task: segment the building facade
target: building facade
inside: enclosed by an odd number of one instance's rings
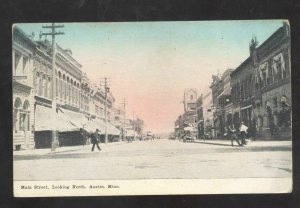
[[[196,108],[197,114],[197,126],[198,138],[203,137],[205,132],[204,131],[204,123],[203,108],[202,103],[203,105],[202,93],[197,100],[197,110]]]
[[[13,27],[12,44],[12,66],[13,100],[13,146],[15,150],[34,148],[34,102],[33,69],[34,54],[36,43],[30,38],[21,30],[17,27]]]
[[[204,135],[208,136],[212,138],[215,138],[214,122],[213,115],[214,108],[212,98],[212,92],[210,91],[202,97],[202,107],[203,111],[204,129]]]
[[[90,100],[90,113],[91,117],[100,119],[105,120],[105,104],[107,108],[107,121],[113,123],[114,121],[114,116],[115,110],[114,105],[115,99],[112,94],[113,93],[108,92],[107,95],[107,103],[105,97],[105,93],[104,89],[101,88],[96,85],[93,85],[91,89]]]
[[[258,62],[255,71],[255,79],[254,90],[258,91],[255,103],[255,115],[253,122],[257,127],[257,132],[258,136],[273,137],[291,137],[291,78],[290,49],[290,29],[288,23],[283,23],[285,24],[272,35],[258,48],[256,50]]]
[[[242,120],[248,127],[252,135],[257,138],[261,137],[265,138],[280,137],[290,137],[291,115],[291,101],[290,68],[290,39],[289,26],[286,23],[276,31],[264,42],[259,47],[256,38],[252,39],[249,45],[250,55],[246,60],[231,73],[233,121],[237,128]]]
[[[111,137],[118,137],[121,131],[116,128],[115,114],[116,110],[114,107],[115,99],[112,93],[107,88],[107,99],[105,99],[105,90],[97,86],[92,85],[86,73],[82,73],[82,65],[74,58],[70,49],[64,49],[56,43],[55,48],[55,52],[54,74],[52,65],[53,50],[51,42],[45,39],[34,40],[34,35],[29,36],[17,27],[13,27],[12,55],[13,89],[13,143],[16,150],[31,148],[47,148],[51,147],[53,135],[58,138],[58,146],[85,144],[84,135],[87,131],[93,131],[97,128],[102,129],[102,134],[105,124],[105,105],[107,108],[107,130]]]
[[[222,95],[224,89],[224,85],[220,76],[218,75],[213,75],[212,78],[213,80],[210,86],[212,92],[213,112],[213,123],[215,136],[220,139],[223,135],[225,130],[224,117],[224,111],[223,107],[219,101],[219,97]]]
[[[198,95],[196,90],[194,89],[185,89],[184,91],[183,100],[184,110],[183,114],[179,115],[174,124],[175,124],[175,132],[177,137],[180,137],[180,134],[181,136],[184,129],[184,128],[188,126],[193,127],[197,130],[197,103]]]
[[[86,73],[82,73],[81,83],[80,98],[80,112],[86,116],[88,119],[90,116],[90,100],[91,84],[89,79]]]

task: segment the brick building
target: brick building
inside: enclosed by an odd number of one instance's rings
[[[291,96],[290,73],[290,39],[289,26],[285,23],[265,41],[259,47],[256,38],[252,39],[249,45],[250,55],[246,60],[231,73],[232,100],[233,121],[237,128],[242,120],[248,126],[252,136],[269,138],[274,136],[283,137],[290,137],[290,130]]]

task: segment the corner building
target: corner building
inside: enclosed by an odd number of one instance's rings
[[[271,138],[278,137],[283,138],[291,136],[291,109],[290,54],[290,38],[289,25],[285,23],[277,30],[264,42],[259,47],[256,38],[252,39],[249,45],[250,55],[246,60],[231,73],[232,99],[233,121],[237,127],[242,120],[249,128],[250,133],[253,137],[260,138]]]

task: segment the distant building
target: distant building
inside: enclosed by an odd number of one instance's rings
[[[197,105],[196,107],[197,95],[197,91],[194,89],[186,89],[184,92],[184,96],[183,100],[184,106],[184,112],[195,111],[196,111]]]
[[[197,110],[196,108],[197,112],[197,126],[198,136],[199,138],[204,136],[204,123],[203,108],[202,103],[203,105],[202,93],[197,100]]]
[[[219,78],[219,75],[213,75],[213,81],[210,87],[212,91],[213,106],[213,110],[214,124],[213,123],[215,133],[218,138],[222,138],[225,132],[227,127],[232,121],[231,99],[230,73],[234,70],[231,69],[227,69]]]
[[[198,98],[197,91],[194,89],[186,89],[184,92],[184,101],[183,99],[184,107],[184,113],[183,113],[181,118],[183,121],[183,123],[184,127],[189,126],[191,126],[196,127],[197,125],[197,103],[196,103]]]
[[[213,75],[212,78],[213,80],[210,86],[210,87],[212,91],[213,111],[213,122],[214,132],[217,138],[221,138],[223,135],[225,130],[224,115],[224,111],[223,107],[219,101],[219,98],[222,94],[224,89],[224,85],[220,76],[218,75]]]
[[[233,122],[232,102],[231,101],[231,80],[230,75],[233,70],[234,69],[227,69],[222,75],[221,79],[223,84],[223,91],[222,93],[218,98],[220,106],[222,109],[223,116],[225,128],[225,133],[227,130],[228,126],[232,124]]]
[[[107,95],[107,101],[106,103],[105,96],[105,90],[96,85],[93,85],[91,88],[90,101],[90,115],[94,118],[105,120],[105,104],[107,108],[107,121],[113,123],[114,121],[114,105],[115,99],[111,92],[108,92]]]
[[[204,133],[205,135],[210,134],[214,139],[215,135],[213,117],[214,108],[212,99],[212,95],[211,91],[206,94],[202,96],[202,107],[203,113],[204,129]]]
[[[174,124],[175,124],[175,128],[174,128],[177,133],[183,131],[185,127],[190,126],[195,128],[196,130],[197,126],[197,101],[198,97],[197,92],[195,89],[188,89],[184,90],[183,102],[184,106],[184,110],[183,114],[178,117]]]
[[[90,98],[91,84],[89,78],[88,78],[86,73],[82,73],[81,83],[80,98],[80,112],[84,114],[85,116],[90,117]]]

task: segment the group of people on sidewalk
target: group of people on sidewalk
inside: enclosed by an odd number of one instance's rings
[[[233,124],[228,126],[228,131],[229,129],[228,136],[229,136],[231,141],[231,145],[233,146],[233,141],[235,140],[239,146],[243,146],[247,144],[246,137],[247,139],[248,131],[248,127],[242,122],[241,122],[238,133]]]

